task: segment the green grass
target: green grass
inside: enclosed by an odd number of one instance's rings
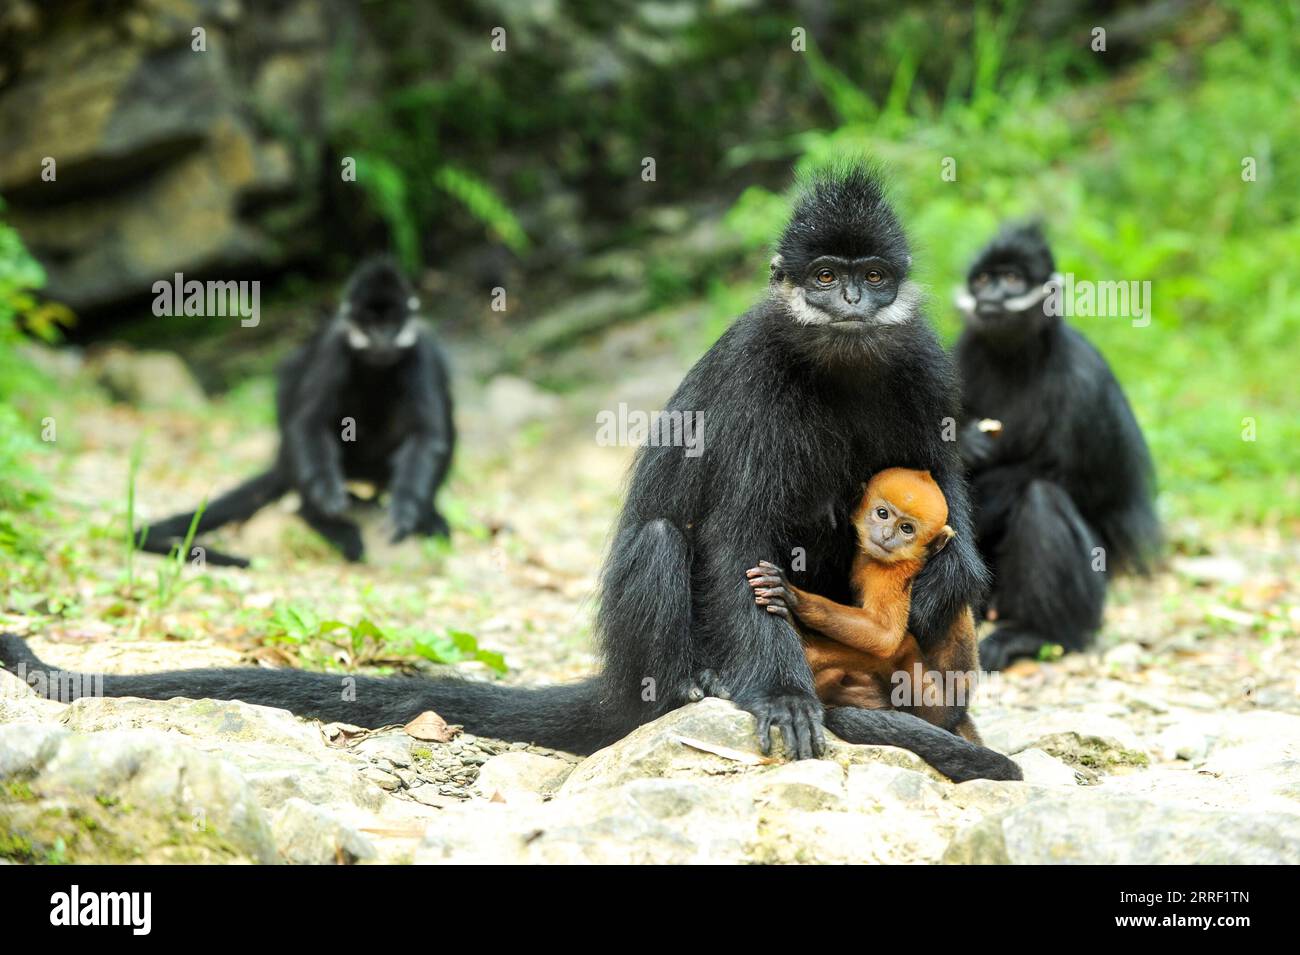
[[[204,567],[202,559],[191,549],[199,523],[206,508],[207,501],[204,497],[195,511],[182,542],[172,548],[171,552],[158,566],[156,572],[156,588],[153,601],[157,610],[165,609],[191,580],[183,577],[183,572],[188,563],[193,560],[195,566]],[[133,534],[132,524],[128,528],[128,534]],[[143,531],[147,535],[147,527]]]
[[[40,302],[35,294],[45,283],[45,273],[39,263],[28,253],[15,230],[0,220],[0,559],[34,558],[41,552],[32,532],[32,520],[49,498],[32,459],[46,452],[50,444],[43,439],[49,418],[41,397],[51,389],[50,381],[19,351],[27,334],[49,341],[58,340],[60,328],[71,322],[71,314],[60,306]],[[57,437],[59,421],[49,421]]]
[[[869,153],[885,163],[915,246],[918,276],[932,291],[931,314],[949,340],[958,330],[948,295],[973,254],[1004,218],[1042,213],[1053,237],[1060,267],[1082,280],[1150,280],[1155,317],[1145,329],[1117,319],[1079,319],[1074,323],[1105,353],[1129,394],[1156,457],[1165,511],[1220,521],[1266,522],[1300,518],[1300,393],[1292,366],[1300,329],[1300,272],[1293,263],[1300,240],[1300,151],[1300,14],[1293,4],[1230,0],[1192,10],[1173,36],[1121,69],[1067,35],[1026,43],[1032,8],[1023,2],[979,5],[975,14],[936,21],[908,5],[881,25],[839,35],[832,55],[815,49],[773,60],[822,101],[797,117],[831,114],[832,124],[791,134],[776,121],[768,139],[724,135],[712,110],[724,103],[729,115],[745,104],[731,96],[761,96],[747,76],[726,78],[727,98],[683,113],[660,114],[634,99],[613,104],[548,97],[544,106],[513,94],[507,76],[460,75],[432,84],[399,69],[407,84],[391,91],[379,108],[342,108],[331,121],[331,138],[344,156],[365,141],[360,189],[403,259],[416,258],[430,223],[455,214],[524,253],[529,240],[497,181],[455,148],[463,138],[483,150],[508,137],[568,127],[579,114],[619,144],[619,169],[644,152],[639,133],[668,124],[668,140],[697,142],[689,152],[729,150],[720,172],[793,157],[802,169],[835,157]],[[50,495],[33,460],[48,448],[38,427],[62,395],[19,349],[24,333],[52,341],[71,316],[38,296],[46,277],[12,228],[0,223],[0,558],[36,560],[48,549],[30,527]],[[705,291],[713,317],[699,342],[683,334],[682,350],[693,357],[762,291],[769,247],[787,212],[786,197],[755,187],[740,197],[726,219],[746,251],[743,277],[707,256],[688,261],[646,249],[650,305],[672,303]],[[252,427],[270,423],[269,378],[257,378],[228,398]],[[706,17],[698,26],[701,65],[747,43]],[[768,41],[787,46],[789,27],[782,16],[745,15]],[[512,179],[521,196],[549,188],[535,169]],[[59,448],[66,453],[77,439],[75,418],[59,416]],[[145,339],[177,331],[147,324],[132,326]],[[1242,159],[1255,160],[1257,180],[1242,181]],[[940,176],[945,158],[956,161],[956,181]],[[477,93],[477,108],[466,115],[463,101]],[[411,25],[399,16],[393,27],[402,36]],[[1249,418],[1255,440],[1242,438]],[[347,88],[346,70],[333,83]]]
[[[1299,90],[1300,15],[1290,6],[1228,3],[1236,29],[1196,48],[1163,47],[1114,83],[1072,88],[1047,68],[1021,72],[998,53],[1012,14],[985,22],[976,34],[971,85],[936,103],[912,92],[904,58],[885,107],[879,107],[816,56],[808,61],[841,121],[835,129],[802,134],[794,140],[801,170],[847,155],[871,154],[885,162],[916,250],[919,277],[932,291],[932,314],[948,339],[958,331],[949,295],[976,251],[1006,218],[1042,214],[1054,241],[1059,268],[1083,280],[1150,280],[1154,315],[1150,327],[1136,328],[1126,319],[1077,318],[1073,323],[1106,354],[1128,394],[1153,449],[1166,511],[1218,520],[1268,521],[1300,517],[1300,397],[1293,368],[1300,334],[1300,271],[1294,266],[1300,235],[1300,124],[1294,121]],[[759,259],[789,211],[786,198],[755,187],[744,194],[727,217]],[[711,337],[753,300],[763,279],[756,271],[751,280],[713,286]],[[939,171],[946,156],[956,160],[957,181],[945,181]],[[1257,181],[1242,181],[1242,157],[1256,159]],[[1254,440],[1244,440],[1245,418],[1254,420]]]
[[[293,651],[307,669],[336,669],[342,658],[351,666],[391,664],[396,659],[417,658],[438,664],[451,664],[470,661],[483,663],[499,674],[504,674],[507,668],[502,654],[480,648],[476,636],[464,631],[448,630],[443,632],[413,631],[386,631],[366,616],[353,623],[321,618],[308,607],[297,605],[282,605],[274,611],[263,640],[263,644]]]

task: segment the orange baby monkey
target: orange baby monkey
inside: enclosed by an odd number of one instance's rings
[[[850,582],[858,604],[849,607],[793,586],[778,566],[765,561],[746,572],[757,603],[769,612],[790,618],[802,636],[820,700],[829,705],[905,710],[977,742],[979,738],[962,704],[955,707],[945,698],[945,674],[961,680],[976,666],[974,621],[967,611],[936,646],[924,652],[907,629],[912,581],[930,559],[956,535],[947,523],[948,509],[943,493],[927,471],[893,468],[877,473],[866,486],[862,500],[852,516],[860,544],[851,565]],[[890,695],[896,687],[906,704],[895,706]]]

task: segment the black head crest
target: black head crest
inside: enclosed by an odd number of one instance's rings
[[[402,271],[392,259],[386,256],[376,256],[365,261],[356,269],[349,281],[343,298],[352,309],[379,312],[404,308],[414,294],[410,284]]]
[[[1045,282],[1055,271],[1054,259],[1040,220],[1006,223],[977,257],[968,275],[968,281],[991,266],[1019,264],[1025,271],[1027,280],[1034,283]]]
[[[911,259],[904,231],[886,196],[878,172],[868,163],[861,161],[820,169],[802,181],[791,218],[778,243],[781,271],[792,276],[800,276],[814,259],[823,254],[855,259],[878,255],[904,272],[910,265]]]

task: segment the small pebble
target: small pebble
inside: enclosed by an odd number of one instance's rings
[[[402,785],[401,780],[395,776],[385,771],[372,766],[362,770],[361,775],[366,779],[387,791],[394,791],[400,789]]]

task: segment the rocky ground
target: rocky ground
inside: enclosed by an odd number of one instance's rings
[[[38,699],[16,678],[0,673],[0,858],[16,861],[567,862],[1300,862],[1300,667],[1294,658],[1300,606],[1294,587],[1298,545],[1274,529],[1224,532],[1175,521],[1170,565],[1152,578],[1117,585],[1098,653],[1018,666],[984,687],[974,713],[986,739],[1024,767],[1025,783],[947,782],[905,751],[836,743],[827,759],[797,763],[763,759],[754,748],[752,718],[723,701],[708,700],[669,715],[588,759],[458,733],[316,724],[273,709],[228,702],[85,699],[68,706]],[[612,333],[580,361],[595,369],[637,369],[558,397],[511,378],[475,385],[473,350],[459,352],[462,447],[448,498],[456,534],[453,548],[376,546],[364,567],[340,565],[283,506],[213,540],[258,559],[252,572],[188,569],[170,584],[153,558],[138,557],[129,573],[121,540],[130,449],[148,435],[135,493],[138,513],[159,515],[227,485],[269,455],[274,433],[248,425],[233,402],[199,410],[131,409],[93,396],[67,399],[58,448],[42,462],[56,501],[43,526],[50,546],[42,558],[5,569],[4,627],[30,636],[38,655],[68,669],[109,672],[230,664],[407,665],[401,641],[411,633],[454,629],[505,655],[508,682],[563,681],[591,670],[590,595],[629,453],[594,443],[595,411],[618,403],[658,408],[690,358],[651,325]],[[345,642],[286,640],[273,620],[287,607],[346,622],[373,621],[392,651]],[[467,663],[467,676],[490,676],[484,664]]]
[[[1267,710],[1227,713],[1142,698],[1073,707],[986,707],[980,715],[991,744],[1015,753],[1027,776],[1023,783],[973,781],[954,786],[904,750],[833,743],[826,759],[791,763],[758,755],[750,716],[719,700],[705,700],[662,718],[587,759],[461,735],[445,743],[420,741],[397,727],[351,737],[352,728],[304,723],[283,711],[233,702],[82,699],[69,706],[11,694],[0,700],[0,853],[12,861],[275,862],[625,862],[1292,863],[1300,859],[1300,715]]]

